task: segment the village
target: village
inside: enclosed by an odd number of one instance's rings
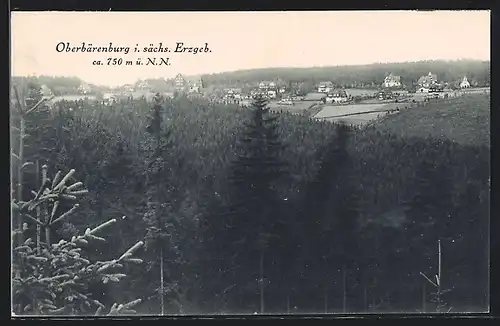
[[[422,102],[463,95],[474,92],[488,93],[490,88],[479,88],[474,80],[470,81],[465,75],[460,80],[444,81],[432,72],[420,77],[416,82],[404,82],[400,76],[388,72],[378,85],[373,84],[368,87],[341,87],[328,80],[306,85],[300,82],[287,82],[278,78],[254,83],[241,83],[241,85],[209,85],[199,76],[191,77],[178,74],[173,78],[140,80],[134,84],[127,84],[120,87],[105,90],[82,82],[73,94],[57,95],[46,84],[41,87],[42,95],[46,97],[56,95],[51,101],[67,100],[72,101],[85,99],[98,101],[104,105],[111,105],[119,101],[143,98],[150,102],[157,93],[167,98],[173,98],[182,94],[191,98],[195,97],[207,99],[210,103],[229,104],[248,108],[257,94],[266,99],[271,110],[279,112],[305,113],[314,118],[335,121],[336,117],[353,124],[364,124],[386,113],[399,112],[399,107],[407,107],[404,103],[415,106]],[[346,120],[344,117],[354,115]]]
[[[182,93],[192,96],[200,96],[218,102],[246,105],[248,101],[256,95],[261,95],[271,102],[275,102],[284,105],[292,105],[298,101],[319,101],[332,104],[344,104],[368,97],[383,100],[405,98],[411,93],[415,94],[449,93],[453,91],[473,88],[466,75],[459,81],[439,81],[437,75],[430,72],[428,75],[420,77],[413,92],[408,90],[408,85],[403,84],[400,77],[389,72],[377,89],[367,88],[359,89],[338,87],[331,81],[321,81],[309,92],[305,95],[298,83],[288,83],[282,80],[270,81],[262,81],[253,85],[246,84],[242,87],[220,87],[209,85],[205,85],[201,77],[189,77],[178,74],[174,79],[165,79],[161,86],[150,85],[147,81],[143,80],[133,84],[127,84],[107,92],[101,92],[83,81],[78,89],[78,94],[68,95],[82,98],[86,97],[90,98],[99,97],[106,103],[110,103],[126,98],[139,98],[144,97],[149,98],[158,92],[167,97],[173,97],[177,94]],[[53,92],[46,85],[42,85],[42,92],[44,96],[50,96]],[[436,97],[436,95],[430,95],[426,98]],[[99,92],[101,96],[97,96]]]

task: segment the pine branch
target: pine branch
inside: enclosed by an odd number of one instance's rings
[[[96,235],[96,233],[115,223],[117,219],[112,219],[92,229],[88,228],[83,235],[74,236],[70,241],[62,240],[39,251],[35,248],[36,244],[29,238],[13,250],[13,270],[17,272],[13,280],[14,300],[27,291],[36,295],[29,294],[31,303],[22,305],[19,309],[20,313],[30,311],[37,314],[60,314],[66,312],[82,311],[96,305],[101,308],[105,307],[97,301],[90,299],[89,294],[80,293],[82,287],[91,279],[97,278],[103,282],[118,282],[127,275],[120,273],[103,273],[112,267],[121,268],[124,262],[131,263],[142,263],[141,259],[131,257],[143,244],[141,240],[117,259],[103,262],[99,261],[93,263],[81,255],[80,245],[84,245],[93,240],[105,241],[105,239]],[[58,174],[54,179],[53,184],[57,184],[53,189],[49,189],[47,182],[38,192],[34,192],[34,198],[28,202],[13,201],[11,206],[14,211],[28,210],[24,214],[29,220],[47,228],[71,215],[78,208],[78,204],[74,204],[72,208],[56,218],[56,214],[61,200],[67,194],[82,193],[78,189],[84,185],[79,181],[67,187],[66,183],[75,171],[71,170],[65,177],[58,181]],[[45,213],[50,220],[43,223],[29,214],[36,206],[53,202],[51,213]],[[124,305],[116,305],[112,313],[130,313],[134,311],[129,308],[141,301],[136,300]]]

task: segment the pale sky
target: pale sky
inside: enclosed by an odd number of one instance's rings
[[[178,73],[190,75],[269,67],[304,67],[367,64],[377,62],[395,62],[443,59],[447,60],[464,59],[490,60],[490,11],[383,11],[289,12],[11,12],[11,34],[12,72],[13,76],[30,75],[75,76],[93,84],[115,86],[146,78],[172,78]],[[69,42],[72,47],[82,46],[82,42],[96,46],[127,46],[131,48],[129,53],[95,53],[57,52],[56,47],[59,42]],[[135,64],[137,57],[170,58],[171,66],[139,66]],[[208,43],[210,53],[174,53],[176,42],[184,42],[186,46],[203,46]],[[157,45],[161,42],[171,49],[171,53],[134,53],[133,48],[138,44],[139,50],[152,43]],[[93,65],[94,60],[103,60],[104,65],[108,58],[123,58],[122,66]],[[133,60],[134,65],[125,65],[126,60]]]

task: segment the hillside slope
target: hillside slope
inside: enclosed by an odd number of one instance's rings
[[[465,96],[429,103],[425,106],[407,110],[399,114],[388,117],[376,125],[377,129],[393,132],[400,135],[424,137],[429,136],[440,138],[446,138],[462,144],[479,145],[483,145],[490,146],[490,97],[480,94],[473,94]]]

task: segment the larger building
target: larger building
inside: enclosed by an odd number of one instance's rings
[[[391,73],[387,76],[386,76],[382,85],[382,87],[387,88],[396,88],[401,87],[401,77],[399,76],[392,75],[392,73]]]
[[[428,75],[420,77],[417,83],[419,87],[424,88],[430,88],[438,83],[437,79],[437,75],[430,72],[429,71]]]
[[[174,86],[177,91],[193,93],[200,93],[202,90],[204,85],[203,84],[201,77],[198,76],[194,77],[186,77],[179,73],[174,79]]]
[[[324,81],[326,82],[321,82],[318,84],[317,91],[319,93],[329,93],[334,90],[334,86],[332,82],[330,81]]]
[[[459,87],[463,89],[466,88],[470,88],[471,86],[466,76],[465,75],[460,83]]]

